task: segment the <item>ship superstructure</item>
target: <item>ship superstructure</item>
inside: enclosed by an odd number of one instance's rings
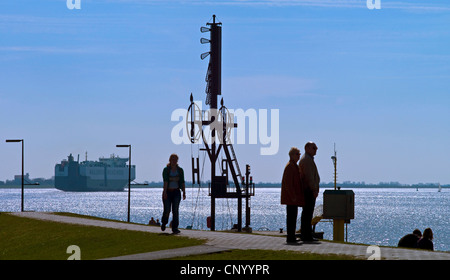
[[[90,161],[86,160],[82,162],[79,162],[79,156],[76,162],[71,153],[67,160],[63,160],[60,164],[56,164],[55,169],[55,187],[60,190],[67,191],[123,191],[128,183],[129,166],[126,164],[129,158],[121,158],[113,154],[108,158],[99,158],[99,161]],[[135,180],[135,166],[131,165],[131,181]]]

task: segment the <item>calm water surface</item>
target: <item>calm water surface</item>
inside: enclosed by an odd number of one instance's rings
[[[355,218],[348,226],[348,241],[367,244],[396,246],[401,237],[417,228],[422,231],[429,226],[433,230],[435,250],[450,251],[450,189],[442,189],[442,193],[434,189],[377,189],[369,189],[355,188]],[[128,192],[65,192],[54,189],[25,189],[25,211],[43,211],[70,212],[125,221],[127,217]],[[278,230],[285,227],[285,206],[280,205],[280,189],[275,188],[256,189],[256,194],[251,200],[251,227],[255,230]],[[206,218],[210,213],[210,199],[206,189],[191,188],[187,190],[187,199],[180,204],[180,228],[191,225],[196,229],[206,229]],[[151,216],[160,220],[162,213],[161,189],[132,189],[131,196],[131,209],[130,218],[132,222],[147,224]],[[216,230],[229,229],[237,220],[237,199],[216,199]],[[0,189],[0,211],[5,212],[20,211],[20,189]],[[321,222],[316,226],[316,231],[325,231],[324,239],[332,239],[332,223],[326,222]],[[322,189],[315,205],[323,204]],[[243,220],[245,223],[245,211],[243,211]]]

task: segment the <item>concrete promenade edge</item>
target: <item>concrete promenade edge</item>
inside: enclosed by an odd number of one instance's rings
[[[206,240],[207,242],[203,245],[166,250],[109,258],[107,260],[149,260],[162,259],[183,256],[211,253],[235,249],[284,250],[322,254],[350,255],[363,259],[367,259],[373,252],[369,246],[371,245],[357,245],[351,244],[330,242],[304,243],[300,242],[299,245],[287,245],[284,238],[277,236],[270,236],[258,234],[247,234],[223,232],[218,231],[186,230],[181,229],[180,236]],[[85,218],[73,217],[53,214],[49,212],[17,212],[11,214],[15,216],[58,222],[90,226],[95,226],[118,229],[140,231],[155,233],[161,233],[160,227],[126,223],[122,222],[107,221]],[[379,247],[381,259],[386,260],[450,260],[450,253],[446,252],[442,252],[419,250],[397,248]],[[171,232],[170,227],[166,231]]]

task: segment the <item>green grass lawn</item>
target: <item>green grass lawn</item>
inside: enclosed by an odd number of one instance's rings
[[[14,216],[6,213],[0,213],[0,260],[66,260],[71,254],[66,253],[68,245],[76,245],[80,248],[82,260],[96,259],[161,250],[168,249],[199,245],[205,241],[170,235],[113,229],[91,226],[85,226],[38,220]]]
[[[65,260],[72,255],[66,252],[69,245],[76,245],[80,248],[82,260],[89,260],[133,254],[191,246],[202,245],[206,241],[162,233],[162,234],[134,231],[114,229],[91,226],[86,226],[24,218],[0,212],[0,260]],[[351,256],[327,254],[318,254],[287,251],[261,250],[230,250],[224,252],[189,256],[181,258],[177,258],[173,260],[339,260],[357,259]],[[86,218],[99,219],[95,217],[90,217],[67,213],[59,214]]]

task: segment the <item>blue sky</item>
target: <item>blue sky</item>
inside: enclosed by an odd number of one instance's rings
[[[65,0],[11,1],[0,2],[0,175],[0,180],[11,179],[20,172],[20,145],[3,141],[12,138],[25,139],[25,168],[31,177],[53,177],[54,165],[71,153],[83,159],[86,150],[91,161],[113,153],[127,157],[126,149],[115,148],[115,144],[133,144],[133,164],[137,165],[137,181],[160,181],[162,169],[172,152],[180,154],[180,165],[190,174],[190,153],[197,154],[198,145],[174,145],[171,140],[171,131],[177,122],[171,121],[171,113],[176,109],[189,107],[189,93],[193,93],[196,100],[205,100],[205,76],[209,59],[200,60],[200,53],[208,51],[209,45],[200,45],[199,38],[207,36],[198,30],[215,15],[223,24],[222,47],[222,96],[228,108],[278,109],[280,114],[278,154],[267,156],[260,155],[261,144],[239,144],[235,148],[240,165],[251,164],[254,181],[279,182],[291,146],[302,148],[309,139],[315,141],[319,148],[316,161],[323,182],[332,182],[333,168],[331,158],[335,142],[338,150],[338,181],[363,181],[370,183],[397,181],[401,183],[434,182],[450,184],[450,86],[450,4],[446,1],[381,1],[381,10],[368,10],[365,0],[341,1],[209,1],[81,0],[81,10],[68,10]],[[209,174],[209,166],[205,165],[205,174]]]

